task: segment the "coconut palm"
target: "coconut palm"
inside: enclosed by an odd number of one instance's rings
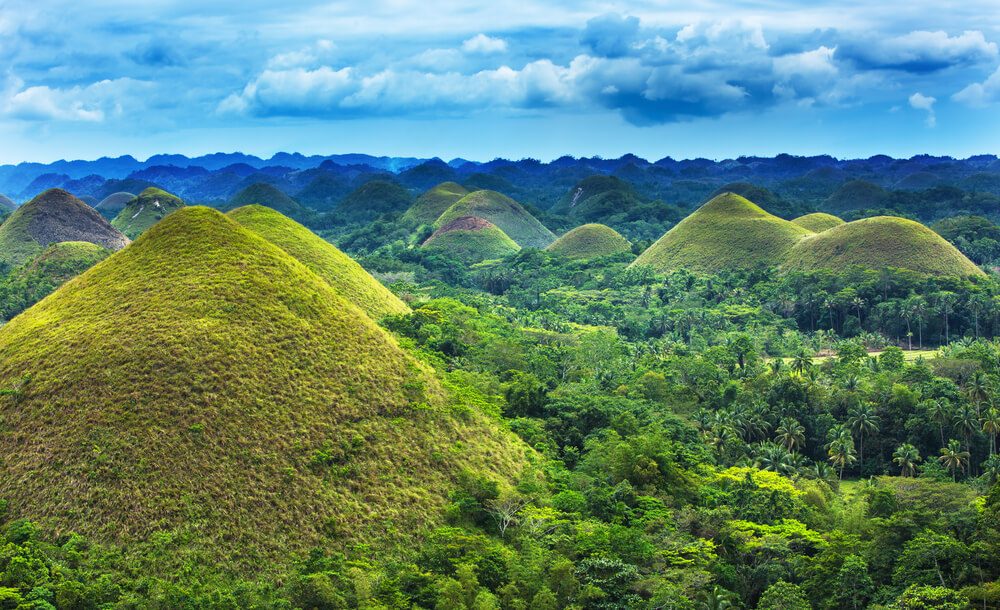
[[[982,418],[982,430],[990,435],[990,456],[996,454],[996,439],[999,432],[1000,434],[1000,411],[995,407],[991,407]]]
[[[732,593],[718,586],[715,586],[711,589],[701,591],[697,597],[697,602],[695,607],[699,610],[723,610],[736,607],[734,604],[735,598]]]
[[[845,437],[837,438],[830,443],[828,451],[828,458],[834,467],[839,467],[839,475],[838,480],[842,482],[843,472],[845,467],[858,460],[855,454],[853,438],[849,434]]]
[[[812,357],[808,355],[805,351],[800,351],[794,358],[791,365],[792,370],[800,375],[804,372],[802,371],[809,369],[813,364]]]
[[[927,301],[922,297],[918,295],[912,297],[908,300],[918,323],[919,343],[918,347],[922,350],[922,324],[928,312],[929,308]]]
[[[779,427],[776,430],[775,442],[782,446],[787,450],[791,452],[802,448],[805,442],[805,429],[794,417],[786,417],[781,420]]]
[[[959,408],[955,415],[954,422],[958,429],[962,431],[965,437],[967,451],[971,450],[971,438],[979,429],[979,420],[969,404],[963,403]]]
[[[942,399],[930,400],[926,402],[927,413],[930,418],[939,425],[942,448],[945,444],[943,428],[944,423],[950,420],[952,416],[949,402],[943,398]]]
[[[901,468],[902,476],[914,476],[917,464],[920,460],[919,452],[916,447],[908,443],[904,443],[897,448],[893,455],[893,461]]]
[[[977,417],[981,417],[981,410],[980,405],[982,401],[988,399],[989,380],[983,371],[975,371],[967,383],[966,389],[970,397],[975,402],[977,413]]]
[[[970,455],[968,451],[962,451],[961,446],[958,440],[950,439],[947,447],[940,450],[942,455],[938,458],[947,470],[950,470],[953,476],[953,482],[956,482],[956,472],[959,468],[964,472],[969,462]]]
[[[1000,478],[1000,455],[995,454],[991,456],[982,464],[983,468],[983,473],[987,478],[990,485],[995,484]]]

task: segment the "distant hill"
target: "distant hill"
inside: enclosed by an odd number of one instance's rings
[[[403,215],[401,220],[413,226],[424,224],[432,224],[452,205],[468,194],[468,190],[454,182],[444,182],[429,190],[419,197],[416,201]]]
[[[817,233],[821,232],[838,225],[844,224],[843,220],[835,216],[824,213],[812,213],[793,219],[791,222],[812,232]]]
[[[316,177],[304,187],[296,193],[296,199],[304,205],[321,212],[325,212],[331,210],[346,196],[352,191],[350,183],[338,177],[325,174]]]
[[[274,210],[285,216],[300,217],[306,210],[296,201],[271,184],[264,182],[257,182],[243,189],[227,203],[226,209],[230,210],[249,205],[260,205]]]
[[[136,195],[126,192],[118,192],[110,195],[105,198],[96,205],[95,209],[99,212],[106,218],[110,220],[114,219]]]
[[[128,238],[112,226],[95,210],[67,192],[60,189],[50,189],[21,206],[0,227],[0,263],[13,269],[41,253],[48,244],[67,241],[85,241],[97,244],[112,250],[124,248],[129,242]]]
[[[95,207],[100,201],[94,197],[86,195],[82,195],[77,198],[92,207]]]
[[[501,230],[521,247],[545,248],[555,240],[555,235],[519,204],[503,194],[493,191],[476,191],[464,197],[452,205],[435,221],[434,226],[439,228],[456,219],[466,216],[474,216],[487,220]]]
[[[837,211],[843,211],[861,208],[876,208],[883,207],[889,198],[889,193],[882,187],[870,182],[862,180],[857,180],[846,183],[837,189],[826,201],[823,207]]]
[[[128,202],[121,212],[114,219],[111,224],[131,239],[135,239],[167,215],[184,206],[184,201],[172,194],[157,188],[151,187],[144,190],[137,196]]]
[[[56,286],[61,284],[108,257],[113,252],[102,246],[89,242],[71,241],[51,244],[37,256],[19,269],[18,273],[25,275],[36,273],[43,275]]]
[[[807,271],[826,268],[840,270],[859,264],[876,270],[885,267],[905,268],[926,275],[961,277],[985,274],[980,269],[943,238],[922,224],[898,217],[879,216],[859,220],[834,227],[816,235],[808,236],[793,247],[782,264],[782,269]]]
[[[631,244],[616,231],[602,224],[586,224],[573,229],[548,246],[545,250],[571,258],[583,259],[629,251],[631,250]]]
[[[402,212],[409,208],[414,202],[413,196],[403,188],[393,183],[381,180],[372,180],[355,189],[344,198],[331,213],[337,218],[343,221],[370,222],[379,215],[391,212]]]
[[[715,197],[679,223],[643,252],[632,265],[649,265],[662,272],[683,268],[699,272],[712,272],[729,268],[760,268],[779,264],[785,255],[799,240],[810,232],[797,225],[768,213],[753,203],[738,195],[727,193]]]
[[[5,431],[0,437],[0,493],[22,516],[62,532],[76,532],[95,541],[128,544],[167,535],[172,542],[168,562],[201,561],[253,576],[318,547],[341,549],[362,541],[374,548],[390,539],[416,544],[419,533],[442,522],[448,491],[461,472],[490,477],[509,489],[526,463],[525,444],[467,406],[457,415],[431,371],[404,352],[391,336],[290,255],[211,208],[186,207],[165,218],[126,249],[74,279],[0,329],[0,384],[19,383],[17,396],[2,395]]]
[[[444,225],[421,245],[425,248],[441,248],[453,254],[467,263],[472,263],[501,258],[520,250],[520,246],[495,225],[484,219],[472,216],[463,216],[449,222]]]
[[[336,293],[358,307],[375,320],[379,320],[387,315],[409,313],[409,307],[374,278],[357,263],[330,243],[324,240],[305,227],[269,208],[258,205],[252,205],[231,210],[227,215],[241,225],[279,247],[329,283]]]
[[[552,213],[564,214],[577,219],[588,221],[604,220],[613,215],[623,213],[634,207],[641,205],[645,201],[628,183],[614,176],[592,175],[578,182],[551,208]]]
[[[4,195],[0,193],[0,214],[4,211],[11,211],[16,210],[18,206],[15,202]]]

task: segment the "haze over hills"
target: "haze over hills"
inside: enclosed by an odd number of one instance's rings
[[[446,223],[436,231],[421,245],[425,248],[442,248],[467,263],[477,263],[482,261],[502,258],[520,250],[520,246],[498,227],[485,219],[473,216],[462,216]]]

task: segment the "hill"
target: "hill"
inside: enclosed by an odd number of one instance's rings
[[[501,230],[487,220],[472,216],[464,216],[446,223],[421,245],[425,248],[442,248],[466,262],[471,264],[504,257],[520,250],[520,246]]]
[[[466,216],[473,216],[485,219],[501,230],[521,247],[545,248],[555,240],[555,235],[519,204],[501,193],[483,190],[470,193],[449,207],[433,225],[439,228],[456,219]]]
[[[273,209],[283,215],[297,217],[301,216],[306,210],[299,203],[281,191],[272,184],[264,182],[256,182],[243,189],[230,200],[226,206],[226,210],[232,210],[243,206],[258,205]]]
[[[552,208],[553,213],[564,214],[572,218],[587,221],[604,220],[613,215],[623,213],[644,203],[643,197],[635,191],[630,184],[614,176],[592,175],[576,183]]]
[[[183,200],[170,193],[154,187],[149,187],[131,200],[115,218],[111,224],[131,239],[135,239],[167,215],[185,206]]]
[[[822,213],[812,213],[793,219],[791,222],[814,233],[819,233],[827,229],[844,224],[843,220],[830,214]]]
[[[631,244],[615,230],[601,224],[586,224],[573,229],[548,246],[546,250],[571,258],[579,258],[583,259],[622,252],[627,252],[631,250]]]
[[[372,180],[355,189],[342,200],[331,213],[334,217],[343,222],[370,222],[381,214],[406,211],[414,202],[414,198],[410,193],[398,185],[382,180]]]
[[[843,211],[861,208],[878,208],[884,206],[889,197],[888,191],[876,184],[863,180],[855,180],[846,183],[835,191],[826,201],[823,207],[838,211]]]
[[[48,244],[67,241],[88,241],[112,250],[124,248],[129,242],[128,238],[112,226],[95,210],[67,192],[60,189],[50,189],[21,206],[0,227],[0,266],[17,267],[41,253]]]
[[[432,224],[452,205],[470,193],[468,190],[455,182],[444,182],[429,190],[419,197],[416,201],[403,215],[401,220],[411,226],[415,227],[422,224]]]
[[[124,191],[120,191],[112,194],[103,199],[94,207],[106,218],[110,221],[115,218],[136,195]]]
[[[52,243],[43,252],[19,269],[18,274],[23,275],[34,273],[41,274],[52,283],[57,286],[88,269],[109,256],[111,251],[99,245],[88,242],[76,241]]]
[[[379,320],[387,315],[409,313],[409,307],[362,268],[359,264],[328,242],[324,240],[305,227],[269,208],[258,205],[252,205],[231,210],[227,216],[246,228],[280,248],[325,280],[342,297],[358,307],[375,320]]]
[[[0,193],[0,213],[7,211],[12,211],[17,209],[17,204],[13,201],[4,195]]]
[[[361,541],[376,547],[390,539],[408,546],[425,525],[440,523],[451,482],[461,471],[484,472],[509,483],[523,465],[525,446],[472,409],[456,416],[437,381],[381,328],[290,255],[210,208],[188,207],[171,214],[126,249],[85,272],[0,329],[0,385],[17,384],[17,393],[0,395],[4,432],[0,437],[0,493],[20,515],[60,532],[77,532],[94,540],[141,545],[153,540],[172,540],[164,564],[180,565],[186,560],[248,574],[279,570],[276,564],[317,545],[333,549]]]
[[[779,264],[785,254],[803,237],[810,233],[806,229],[768,213],[753,203],[738,195],[727,193],[716,197],[685,218],[642,253],[631,265],[648,265],[663,273],[681,267],[694,271],[713,272],[728,268],[760,268]]]
[[[904,268],[926,275],[962,277],[973,275],[984,275],[983,271],[943,238],[922,224],[898,217],[880,216],[858,220],[837,226],[802,240],[792,248],[782,266],[785,270],[847,269],[857,264],[874,269],[886,267]]]
[[[321,174],[312,179],[309,183],[296,193],[296,199],[304,205],[321,212],[325,212],[331,209],[352,190],[349,184],[339,177],[326,174]]]

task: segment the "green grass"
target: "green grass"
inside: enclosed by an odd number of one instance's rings
[[[60,284],[88,269],[109,256],[111,251],[97,244],[75,241],[77,242],[61,242],[49,245],[42,253],[21,268],[21,273],[39,273],[47,277],[56,285]]]
[[[231,210],[227,215],[238,223],[282,249],[329,283],[335,292],[364,311],[376,321],[387,315],[409,313],[409,307],[376,280],[356,262],[334,246],[303,226],[270,208],[258,205],[252,205]]]
[[[445,182],[434,187],[423,194],[417,200],[403,215],[401,220],[414,227],[423,224],[432,224],[451,206],[469,193],[467,189],[454,182]]]
[[[249,205],[258,205],[273,209],[284,215],[299,215],[305,212],[304,208],[296,201],[269,183],[257,182],[243,189],[229,201],[225,209],[230,210]]]
[[[632,265],[649,265],[662,273],[682,267],[696,272],[714,272],[729,268],[759,268],[778,264],[792,247],[809,232],[799,226],[770,214],[741,196],[730,193],[715,197],[679,223],[639,256]]]
[[[845,224],[843,220],[833,215],[824,213],[812,213],[793,219],[791,222],[814,233],[819,233],[833,227]]]
[[[423,243],[424,248],[441,248],[457,256],[466,263],[473,264],[487,260],[500,259],[521,249],[518,244],[493,224],[483,219],[474,217],[461,217],[446,224]]]
[[[0,386],[19,390],[0,397],[0,496],[9,502],[12,513],[58,532],[74,531],[96,540],[155,550],[157,540],[170,540],[170,552],[160,556],[141,554],[153,575],[194,562],[204,570],[238,571],[244,574],[281,573],[292,556],[314,546],[338,548],[361,541],[376,549],[412,544],[424,527],[440,523],[447,493],[461,469],[485,472],[508,484],[524,466],[526,447],[460,398],[448,396],[428,369],[406,354],[388,334],[292,256],[214,210],[189,206],[170,215],[125,249],[77,277],[0,329]]]
[[[981,270],[944,239],[922,224],[898,217],[880,216],[843,224],[804,239],[791,250],[781,267],[788,270],[846,269],[856,265],[877,269],[888,267],[902,268],[926,275],[961,277],[984,274]]]
[[[485,219],[495,225],[521,247],[545,248],[555,240],[555,235],[519,204],[503,194],[494,191],[483,190],[473,192],[459,200],[445,211],[433,225],[437,228],[443,227],[447,223],[464,216],[473,216]]]
[[[110,224],[131,239],[135,239],[167,215],[184,206],[183,200],[161,189],[151,187],[144,190],[137,196],[128,202],[122,210]]]
[[[615,230],[605,225],[599,224],[586,224],[575,228],[560,237],[546,248],[549,251],[569,258],[584,259],[622,252],[631,251],[631,244]]]
[[[643,198],[634,190],[630,184],[614,176],[594,175],[579,181],[551,208],[553,213],[564,214],[577,219],[594,220],[604,218],[614,214],[619,214],[643,203]]]

